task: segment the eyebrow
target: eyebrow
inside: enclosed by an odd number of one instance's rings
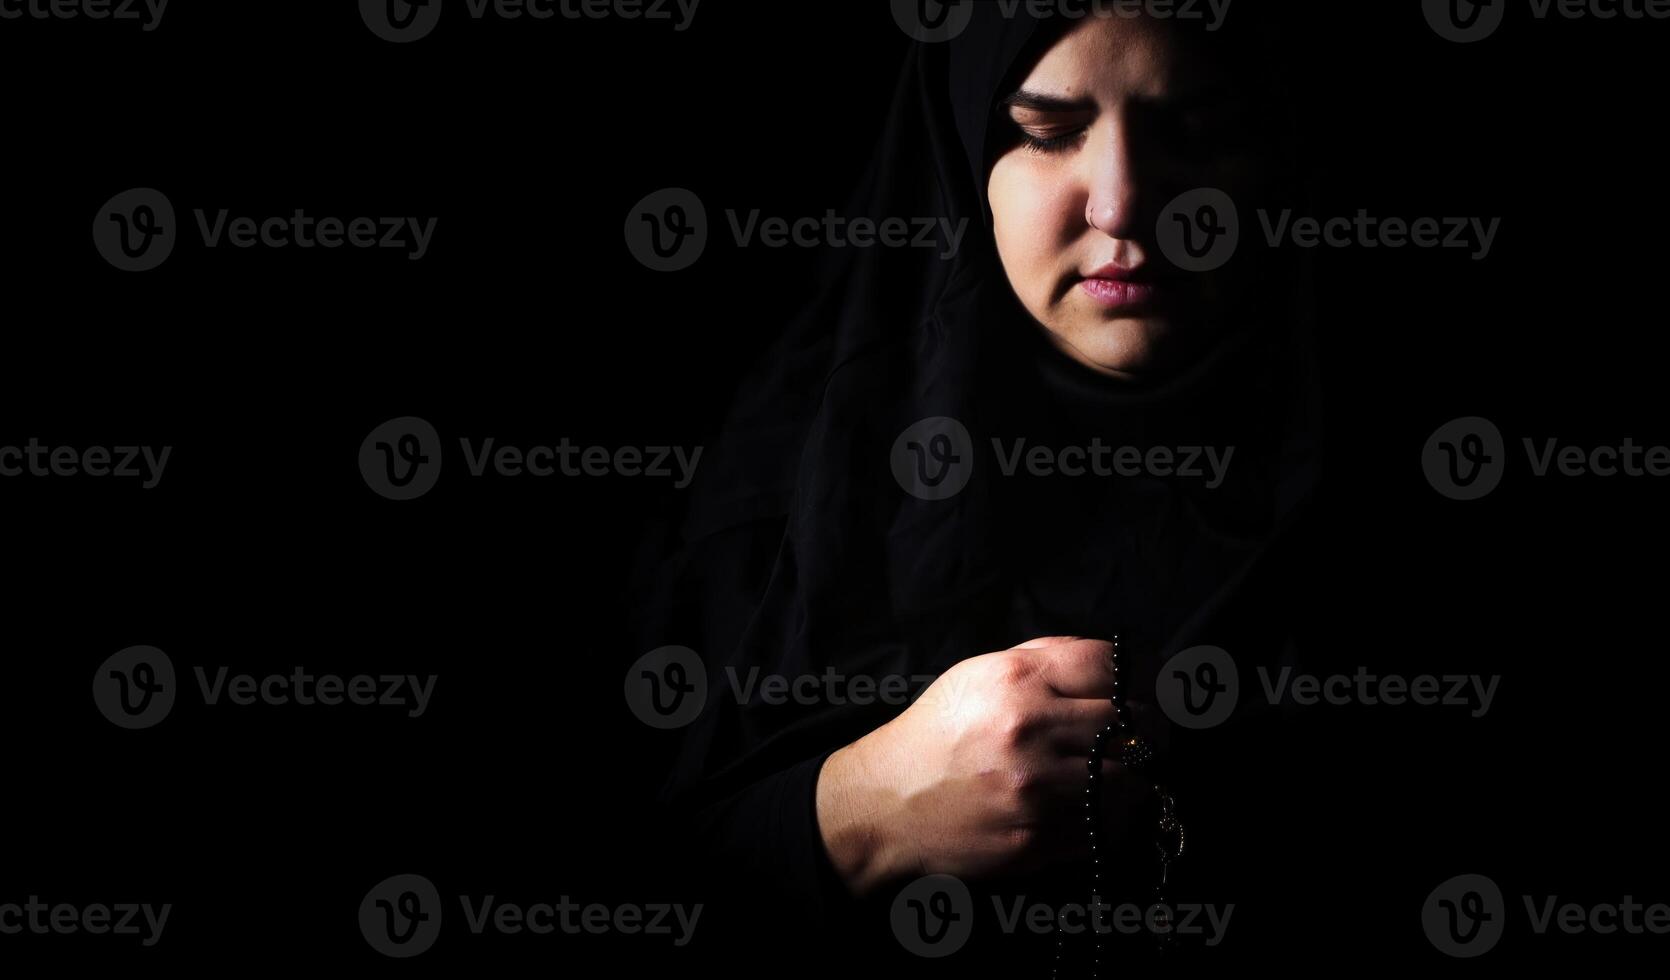
[[[1092,111],[1097,108],[1095,100],[1088,96],[1072,99],[1027,90],[1023,88],[1017,90],[999,102],[998,108],[1018,108],[1049,113],[1058,113]],[[1181,108],[1187,108],[1211,104],[1233,96],[1235,87],[1226,81],[1213,83],[1189,93],[1156,101],[1160,103]]]
[[[1065,112],[1094,110],[1096,106],[1094,100],[1088,97],[1072,99],[1019,89],[1002,100],[1000,106],[1006,108],[1019,108],[1044,112]]]

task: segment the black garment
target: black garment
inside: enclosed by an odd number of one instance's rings
[[[959,661],[1043,635],[1122,636],[1128,691],[1141,700],[1169,655],[1206,642],[1231,650],[1243,672],[1291,656],[1286,628],[1294,592],[1294,527],[1317,478],[1316,384],[1304,322],[1289,302],[1297,284],[1280,279],[1199,369],[1158,389],[1135,392],[1072,362],[1050,345],[1014,296],[994,255],[983,190],[992,155],[988,129],[1005,87],[1064,26],[978,7],[970,27],[950,43],[917,45],[909,55],[875,162],[849,211],[856,216],[929,215],[970,222],[963,248],[949,262],[923,250],[844,250],[832,256],[818,296],[744,386],[718,444],[708,449],[677,547],[652,575],[642,602],[640,649],[678,643],[695,649],[709,669],[707,710],[686,731],[665,792],[684,831],[714,905],[704,920],[711,944],[755,950],[820,935],[815,962],[838,971],[845,960],[918,969],[930,963],[904,951],[889,932],[890,893],[862,903],[849,899],[824,854],[813,805],[819,768],[830,753],[886,722],[901,706],[735,702],[731,675],[935,676]],[[1291,800],[1264,761],[1297,751],[1270,732],[1237,736],[1233,730],[1273,725],[1250,710],[1207,734],[1168,733],[1164,761],[1190,839],[1172,891],[1242,888],[1219,903],[1274,885],[1271,826]],[[1018,439],[1049,446],[1234,446],[1235,456],[1221,488],[1186,479],[1004,476],[998,460]],[[930,417],[955,417],[971,433],[975,468],[966,488],[946,500],[923,500],[905,491],[890,468],[894,441],[911,424]],[[1047,970],[1053,937],[981,931],[954,960]],[[992,896],[1082,902],[1089,896],[1086,869],[1069,867],[1021,881],[972,883],[987,918]],[[1278,915],[1274,898],[1255,915]]]

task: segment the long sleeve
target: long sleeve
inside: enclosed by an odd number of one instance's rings
[[[816,790],[820,769],[834,748],[773,773],[728,797],[685,813],[690,831],[699,839],[698,869],[727,876],[727,884],[759,895],[763,905],[790,910],[807,926],[828,926],[845,917],[854,904],[827,855],[816,817]]]
[[[769,584],[794,574],[783,518],[736,513],[728,526],[689,530],[676,546],[663,546],[640,586],[636,640],[645,649],[673,642],[691,648],[701,659],[707,675],[707,701],[699,717],[674,734],[677,750],[658,797],[678,835],[677,851],[695,880],[783,917],[782,926],[819,928],[835,925],[855,906],[827,855],[817,819],[816,791],[823,762],[865,724],[834,706],[770,705],[737,696],[736,679],[750,673],[799,673],[779,659],[791,630],[760,604]]]

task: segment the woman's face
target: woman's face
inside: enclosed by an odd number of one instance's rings
[[[1015,294],[1064,353],[1098,372],[1133,381],[1151,380],[1186,366],[1209,345],[1229,286],[1220,273],[1183,273],[1168,263],[1155,242],[1161,212],[1176,195],[1199,187],[1216,187],[1237,200],[1250,174],[1248,127],[1225,76],[1193,45],[1151,18],[1089,17],[1052,46],[1002,104],[995,124],[1007,137],[987,187],[997,251]]]

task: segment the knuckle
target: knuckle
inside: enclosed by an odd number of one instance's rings
[[[1003,659],[998,666],[998,680],[1006,686],[1021,686],[1031,682],[1037,673],[1037,666],[1030,657],[1011,656]]]
[[[1001,831],[1002,840],[1005,846],[1015,851],[1025,851],[1031,849],[1037,842],[1040,833],[1035,826],[1025,825],[1009,826]]]
[[[994,727],[1002,746],[1007,749],[1014,750],[1031,737],[1037,725],[1036,719],[1016,705],[1010,705],[1001,709],[995,721]]]
[[[1110,660],[1115,647],[1112,642],[1104,639],[1083,640],[1083,646],[1086,651],[1102,658]]]
[[[999,792],[1012,809],[1022,813],[1032,807],[1034,799],[1048,786],[1046,776],[1037,766],[1023,762],[1018,762],[1003,769],[999,777]]]

